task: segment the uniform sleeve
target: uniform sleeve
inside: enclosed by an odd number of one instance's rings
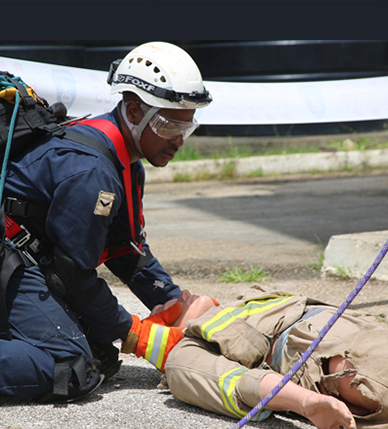
[[[132,325],[132,316],[127,312],[123,306],[119,305],[117,299],[112,293],[104,279],[95,279],[101,283],[101,291],[91,300],[87,301],[82,311],[81,315],[88,328],[88,340],[91,342],[110,343],[118,339],[122,339],[126,338]]]

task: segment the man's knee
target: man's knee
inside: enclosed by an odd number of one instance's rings
[[[15,339],[11,341],[0,340],[0,396],[22,397],[35,400],[51,389],[53,385],[55,361],[48,353],[27,343]]]
[[[67,402],[77,400],[93,392],[102,382],[105,377],[99,373],[100,362],[83,354],[77,357],[66,358],[55,361],[53,357],[47,352],[22,341],[14,339],[10,341],[0,339],[0,396],[26,398],[40,402]]]

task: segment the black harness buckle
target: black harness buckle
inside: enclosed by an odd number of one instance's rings
[[[19,199],[13,197],[9,197],[5,199],[4,204],[4,212],[9,215],[12,216],[17,216],[26,217],[28,202],[28,201],[19,200]]]

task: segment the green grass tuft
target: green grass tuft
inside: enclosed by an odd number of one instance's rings
[[[256,267],[250,266],[250,269],[244,269],[240,267],[236,267],[232,269],[227,271],[222,275],[219,278],[220,281],[228,283],[235,283],[258,282],[262,282],[271,278],[263,271],[265,270],[261,267]]]

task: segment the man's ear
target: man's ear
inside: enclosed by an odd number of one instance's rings
[[[131,100],[127,102],[126,107],[126,114],[129,121],[134,124],[137,125],[139,124],[144,115],[144,114],[140,106],[133,100]]]

